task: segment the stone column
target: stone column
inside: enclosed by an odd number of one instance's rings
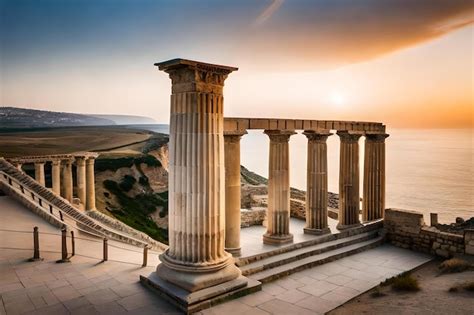
[[[53,160],[52,163],[52,190],[56,195],[60,195],[60,190],[61,192],[60,186],[61,180],[60,176],[61,166],[61,161],[59,160]]]
[[[353,227],[360,225],[359,215],[360,209],[359,180],[359,148],[358,141],[362,134],[358,134],[346,131],[338,131],[337,133],[340,138],[340,164],[339,187],[339,223],[337,227],[339,229],[343,229]]]
[[[363,191],[362,210],[363,208],[363,221],[370,221],[383,218],[385,206],[385,139],[390,135],[386,134],[366,134],[365,145],[364,168]]]
[[[292,130],[265,130],[264,132],[270,137],[269,164],[268,193],[267,232],[263,236],[263,242],[266,244],[279,244],[288,243],[293,241],[293,236],[289,231],[290,207],[290,192],[289,169],[289,137],[296,133]]]
[[[245,130],[226,133],[224,134],[225,168],[225,250],[235,256],[239,256],[241,251],[240,240],[241,218],[241,191],[240,168],[240,140],[243,135],[248,133]]]
[[[169,247],[160,257],[161,263],[157,268],[157,275],[171,283],[188,291],[192,292],[233,280],[240,276],[241,272],[234,264],[232,256],[224,250],[225,224],[225,187],[223,117],[223,85],[228,74],[238,69],[230,67],[207,64],[183,59],[176,59],[157,64],[159,69],[168,73],[172,81],[169,150]]]
[[[306,226],[303,231],[308,234],[317,234],[317,235],[329,233],[327,208],[328,206],[328,186],[327,163],[327,138],[332,134],[327,131],[310,131],[303,132],[308,139],[307,162],[307,181],[306,204]]]
[[[36,162],[34,163],[35,171],[35,180],[42,185],[45,186],[45,181],[44,164],[46,163],[42,162]]]
[[[94,210],[96,209],[95,188],[95,175],[94,170],[95,158],[91,157],[89,157],[86,161],[86,189],[85,196],[86,194],[85,203],[85,210]]]
[[[71,203],[72,203],[73,195],[73,187],[72,166],[72,161],[66,159],[63,163],[62,172],[62,176],[61,181],[62,187],[63,197]]]
[[[85,206],[86,202],[86,174],[85,157],[81,156],[82,157],[76,157],[76,163],[77,185],[77,195],[83,205]]]

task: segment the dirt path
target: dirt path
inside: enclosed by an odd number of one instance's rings
[[[369,294],[374,290],[368,292],[332,311],[327,314],[333,315],[352,314],[394,314],[398,315],[405,314],[441,314],[445,315],[450,314],[474,314],[474,292],[469,292],[462,289],[457,292],[447,292],[452,287],[470,281],[474,281],[474,271],[439,275],[438,266],[441,261],[432,261],[412,273],[418,280],[421,290],[417,292],[402,293],[393,291],[390,286],[384,287],[379,287],[379,291],[387,295],[380,297],[373,297]]]

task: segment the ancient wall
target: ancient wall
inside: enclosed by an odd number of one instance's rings
[[[255,209],[251,210],[245,209],[241,209],[241,227],[247,227],[255,225],[262,225],[262,222],[265,220],[266,216],[266,208],[261,208],[263,209]]]
[[[423,214],[415,211],[396,209],[385,209],[384,227],[387,241],[398,247],[407,248],[433,254],[444,257],[449,257],[458,254],[464,253],[465,249],[465,241],[463,236],[440,231],[434,227],[427,226],[423,219]]]

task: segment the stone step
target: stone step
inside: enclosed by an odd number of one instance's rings
[[[253,255],[240,257],[236,259],[235,263],[238,267],[242,267],[249,264],[265,259],[269,257],[280,255],[284,253],[292,252],[298,249],[309,247],[319,244],[326,244],[332,241],[344,239],[352,236],[374,231],[377,231],[383,228],[383,220],[377,220],[366,224],[359,227],[349,229],[338,232],[338,233],[322,235],[310,240],[305,241],[296,243],[288,244],[276,247],[273,250],[260,253]]]
[[[318,244],[297,249],[291,251],[268,257],[262,259],[240,267],[242,274],[247,276],[269,269],[299,260],[307,257],[316,255],[346,246],[369,240],[378,236],[378,231],[371,231],[363,233]]]
[[[338,248],[291,262],[272,268],[260,271],[247,277],[261,282],[266,283],[291,274],[296,272],[333,261],[379,246],[383,243],[383,236],[377,236],[371,239]]]

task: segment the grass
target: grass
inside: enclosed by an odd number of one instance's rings
[[[461,288],[462,289],[466,291],[473,292],[474,292],[474,281],[470,281],[470,282],[465,283],[451,287],[448,291],[453,293],[455,292],[459,292]]]
[[[438,267],[438,268],[441,272],[442,273],[457,273],[462,272],[468,270],[473,267],[467,261],[457,258],[452,258],[442,262]]]
[[[388,279],[381,283],[382,286],[386,286],[391,285],[391,288],[396,291],[404,291],[415,292],[420,290],[419,284],[417,279],[410,274],[410,273],[407,272],[402,274]]]
[[[162,207],[162,210],[159,214],[160,218],[166,216],[168,209],[168,193],[144,193],[130,198],[121,187],[120,184],[112,180],[105,180],[103,183],[104,187],[111,193],[115,195],[120,205],[120,208],[107,208],[117,219],[130,226],[147,234],[154,239],[164,243],[168,243],[168,230],[161,228],[151,219],[150,214],[156,211],[156,207]]]
[[[160,161],[155,158],[154,156],[146,154],[147,155],[141,155],[137,157],[130,157],[110,158],[106,158],[102,159],[100,158],[95,161],[95,172],[101,172],[109,170],[110,171],[116,171],[121,168],[129,168],[134,165],[138,167],[141,164],[145,164],[151,167],[160,167],[161,165]]]

